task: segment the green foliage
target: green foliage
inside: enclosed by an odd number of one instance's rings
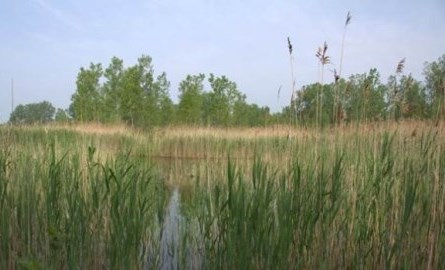
[[[248,104],[245,102],[238,102],[235,104],[233,118],[232,122],[234,126],[245,126],[249,127],[260,126],[266,126],[272,123],[272,117],[270,113],[270,109],[267,107],[260,107],[255,104]]]
[[[445,54],[438,58],[438,60],[431,63],[425,63],[424,73],[425,77],[428,102],[432,105],[433,115],[435,117],[439,116],[445,119]]]
[[[43,123],[53,121],[54,117],[55,109],[51,103],[47,101],[44,101],[39,103],[34,103],[23,105],[18,105],[11,114],[9,122],[15,124],[22,124]]]
[[[168,134],[168,131],[115,134],[78,133],[68,129],[5,126],[0,129],[0,180],[0,269],[157,269],[173,265],[181,269],[340,269],[372,268],[385,269],[443,269],[445,265],[444,248],[445,161],[444,128],[423,124],[410,124],[376,126],[360,133],[353,129],[332,129],[324,131],[307,131],[307,136],[288,137],[271,129],[261,136],[242,133],[195,135]],[[178,215],[165,215],[166,189],[177,184],[181,197]],[[162,244],[169,218],[177,218],[178,230],[168,241],[174,241],[170,247]],[[179,155],[168,159],[156,159],[158,151]],[[177,158],[188,153],[203,155],[203,159]],[[176,252],[178,260],[170,261],[162,255]]]
[[[103,101],[100,94],[100,79],[103,74],[102,65],[100,64],[95,64],[91,63],[89,69],[81,68],[77,78],[76,84],[77,88],[76,92],[72,96],[72,107],[73,115],[76,120],[82,121],[99,121],[103,106]]]
[[[59,107],[56,111],[54,120],[57,122],[68,122],[70,120],[69,113],[69,112],[60,108]]]
[[[334,85],[330,84],[321,85],[317,83],[306,86],[299,92],[296,100],[295,107],[297,114],[298,119],[304,124],[315,124],[317,115],[317,108],[319,111],[319,124],[323,126],[329,123],[332,114],[333,102],[333,89]],[[323,102],[317,103],[317,97],[323,100]]]
[[[72,118],[79,121],[124,122],[130,125],[144,128],[174,124],[224,126],[258,126],[276,124],[300,123],[304,125],[322,126],[333,125],[343,121],[360,123],[388,119],[400,120],[410,118],[423,119],[445,115],[445,55],[434,62],[425,64],[425,84],[416,80],[410,75],[402,75],[405,60],[400,61],[395,74],[389,77],[386,85],[382,84],[379,72],[375,68],[364,74],[353,74],[346,80],[342,78],[334,71],[335,82],[330,84],[318,83],[304,86],[294,94],[291,107],[285,107],[273,117],[269,108],[247,103],[245,94],[240,91],[235,83],[225,76],[208,75],[209,89],[205,89],[205,75],[201,73],[196,75],[189,75],[178,85],[179,102],[175,105],[169,95],[170,83],[165,72],[155,75],[151,57],[143,54],[134,66],[124,67],[123,60],[113,56],[108,67],[103,72],[101,64],[91,64],[88,69],[81,68],[76,81],[77,88],[68,111]],[[324,74],[324,65],[330,61],[326,54],[327,44],[319,49],[317,55],[321,64],[321,74]]]
[[[217,77],[213,74],[210,74],[208,81],[209,81],[211,87],[211,91],[207,97],[206,104],[206,111],[204,113],[206,117],[205,122],[208,124],[219,126],[228,126],[232,124],[236,104],[245,102],[245,96],[238,90],[235,82],[231,81],[225,76]]]
[[[149,104],[150,104],[149,108],[152,108],[152,112],[148,111],[152,117],[152,121],[150,125],[155,126],[164,126],[169,124],[174,121],[174,116],[175,110],[174,105],[170,98],[169,93],[170,82],[167,80],[167,76],[164,71],[161,75],[157,76],[156,80],[151,91],[151,95],[148,95]]]
[[[11,130],[0,128],[0,142],[11,144],[7,149],[0,149],[0,269],[139,269],[156,266],[156,260],[148,261],[148,255],[158,257],[158,250],[153,246],[150,252],[147,248],[148,243],[158,241],[158,236],[155,232],[159,226],[154,214],[159,208],[163,210],[164,202],[158,200],[166,190],[155,173],[149,160],[135,158],[130,150],[135,142],[131,140],[124,144],[124,137],[83,135],[65,130],[44,132],[43,129],[29,130],[11,128]],[[111,148],[96,149],[91,143],[110,146],[117,143],[122,150],[106,157],[101,152]]]
[[[72,117],[79,121],[117,122],[122,121],[132,126],[145,127],[157,126],[170,123],[174,118],[174,105],[169,97],[168,90],[170,85],[165,72],[155,77],[151,56],[142,55],[138,60],[137,64],[127,68],[124,67],[123,60],[116,57],[112,58],[108,68],[103,71],[101,64],[91,64],[89,69],[81,68],[77,79],[77,89],[75,93],[72,97],[72,103],[69,110]]]
[[[351,138],[332,136],[337,139],[325,141],[329,135],[322,133],[322,140],[286,143],[294,155],[289,162],[282,164],[276,161],[271,161],[276,167],[257,158],[249,162],[248,169],[242,169],[234,165],[233,159],[228,159],[225,176],[217,179],[212,175],[213,185],[198,185],[189,215],[190,223],[197,222],[198,232],[191,230],[191,248],[196,242],[203,251],[203,269],[258,269],[383,268],[442,268],[445,262],[440,253],[444,232],[441,225],[444,219],[437,205],[442,205],[444,198],[440,195],[444,191],[443,180],[437,177],[445,172],[441,165],[445,159],[442,141],[437,138],[437,131],[424,131],[419,137],[408,139],[406,135],[384,131],[355,134]],[[273,141],[256,141],[261,145],[269,143],[272,148],[277,144]],[[313,152],[317,146],[321,154],[314,159]],[[420,246],[430,246],[419,250]],[[299,147],[292,148],[293,143]]]
[[[179,122],[185,124],[190,124],[195,125],[202,124],[202,110],[204,98],[203,92],[204,90],[203,82],[205,78],[205,74],[201,74],[197,75],[188,75],[184,80],[180,82],[179,87],[179,91],[178,118],[177,116]]]
[[[124,73],[122,77],[122,85],[123,91],[121,91],[120,100],[120,114],[123,121],[133,126],[136,125],[138,126],[143,125],[144,117],[144,93],[140,83],[141,82],[140,71],[136,65],[127,69]]]
[[[103,85],[102,90],[102,94],[104,102],[104,106],[103,119],[104,122],[115,122],[121,120],[120,113],[120,105],[121,107],[120,98],[123,87],[122,86],[122,80],[124,71],[123,60],[116,57],[113,57],[107,69],[105,69],[104,76],[106,80]]]
[[[426,96],[425,89],[420,82],[415,80],[411,75],[406,76],[402,76],[400,80],[401,89],[402,93],[401,108],[401,113],[403,118],[413,118],[422,119],[427,117],[427,109]]]
[[[380,75],[376,69],[372,69],[367,73],[356,75],[352,75],[349,80],[347,86],[348,99],[345,103],[345,109],[350,120],[361,121],[365,122],[385,119],[385,108],[384,95],[386,90],[385,86],[380,83]]]
[[[176,122],[177,107],[170,98],[170,97],[166,95],[160,100],[160,105],[159,109],[160,113],[160,121],[159,125],[162,126],[166,126]]]

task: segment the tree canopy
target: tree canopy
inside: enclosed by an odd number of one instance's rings
[[[22,105],[18,105],[11,114],[10,117],[9,122],[15,124],[22,124],[43,123],[48,122],[54,120],[55,109],[51,103],[47,101],[44,101],[39,103],[33,103]]]
[[[105,70],[101,63],[91,63],[88,68],[81,67],[77,76],[75,93],[71,97],[71,104],[67,110],[58,109],[55,117],[55,109],[49,102],[45,102],[17,106],[9,119],[11,123],[26,123],[75,120],[81,122],[95,121],[104,123],[123,122],[136,127],[148,128],[156,126],[175,125],[246,126],[261,126],[273,124],[327,125],[333,125],[340,121],[351,122],[356,121],[363,122],[408,119],[445,119],[445,55],[430,63],[425,63],[424,73],[425,81],[418,81],[410,74],[403,74],[405,59],[400,61],[394,74],[384,82],[376,68],[362,74],[354,74],[347,78],[341,78],[336,72],[334,82],[328,83],[319,82],[303,86],[294,94],[290,105],[283,108],[281,112],[271,113],[270,108],[247,103],[247,98],[238,87],[236,83],[224,75],[207,74],[203,73],[188,75],[178,84],[178,104],[173,103],[169,93],[170,83],[165,72],[156,73],[150,56],[142,55],[134,65],[126,67],[122,59],[113,57]]]

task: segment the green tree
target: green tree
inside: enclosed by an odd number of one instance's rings
[[[202,123],[202,117],[203,103],[204,99],[203,92],[204,88],[203,83],[205,76],[204,74],[199,74],[197,75],[188,75],[184,80],[180,82],[179,87],[179,93],[178,116],[178,120],[180,123],[197,125]]]
[[[424,88],[419,81],[417,81],[410,75],[405,75],[400,78],[400,84],[399,82],[402,97],[400,106],[401,112],[403,118],[425,118],[427,115],[427,109],[425,89]]]
[[[15,124],[22,124],[41,123],[45,123],[53,120],[54,118],[55,109],[51,103],[47,101],[44,101],[39,103],[34,103],[23,105],[18,105],[11,114],[9,122]]]
[[[292,106],[288,105],[289,106],[284,106],[280,112],[278,112],[274,113],[272,117],[274,118],[276,122],[274,123],[278,124],[282,124],[284,125],[289,124],[289,119],[291,119],[291,116],[294,114],[296,106]],[[298,96],[296,99],[297,100]],[[300,123],[303,124],[305,123]]]
[[[203,124],[207,125],[211,125],[212,124],[211,120],[212,118],[210,114],[212,110],[212,102],[213,96],[212,98],[212,93],[208,92],[203,92],[202,96],[203,98],[202,106],[201,117]]]
[[[172,116],[173,110],[172,103],[169,96],[169,91],[170,83],[167,79],[166,73],[164,72],[157,76],[155,81],[154,70],[152,64],[152,57],[143,54],[138,60],[137,68],[139,72],[139,83],[142,89],[143,108],[144,126],[151,126],[166,125],[172,119],[173,115]]]
[[[68,111],[64,110],[60,108],[59,107],[56,111],[55,116],[55,121],[60,122],[68,122],[70,119]]]
[[[334,84],[328,84],[322,85],[318,83],[309,85],[303,87],[298,93],[295,106],[298,117],[302,124],[306,125],[311,124],[318,124],[322,126],[328,125],[330,121],[334,119],[332,116],[334,99],[333,92],[334,88]],[[323,103],[319,103],[320,98],[323,98]]]
[[[148,98],[154,102],[154,113],[158,116],[154,119],[153,124],[158,125],[164,126],[169,124],[174,121],[175,108],[173,103],[170,97],[169,92],[170,83],[167,79],[167,74],[164,72],[157,77],[155,82],[153,86],[153,94]]]
[[[432,114],[436,117],[440,118],[445,119],[445,54],[438,58],[438,60],[431,63],[425,62],[424,72],[426,84],[427,101],[430,105],[432,109]]]
[[[232,118],[234,112],[235,104],[244,98],[245,98],[238,90],[235,82],[231,81],[225,76],[217,77],[213,74],[210,74],[209,78],[209,82],[212,90],[210,93],[208,102],[207,106],[208,112],[208,123],[214,125],[218,125],[227,126],[231,124]]]
[[[112,100],[117,97],[117,102],[111,102],[117,108],[121,120],[133,126],[146,127],[156,126],[169,124],[173,121],[174,113],[174,105],[169,96],[168,90],[170,85],[165,72],[162,73],[155,79],[151,56],[142,55],[138,60],[137,64],[126,69],[121,69],[120,61],[116,59],[112,62],[114,68],[110,68],[107,76],[115,79],[106,82],[105,85],[111,89],[115,89],[114,91],[117,95],[110,95]],[[112,90],[107,93],[113,93]]]
[[[134,66],[125,70],[122,77],[122,90],[120,93],[120,115],[122,120],[128,124],[135,126],[140,126],[144,125],[144,92],[142,87],[140,83],[141,79],[140,76],[141,74],[138,66]]]
[[[260,107],[256,104],[248,104],[244,102],[241,102],[235,105],[234,122],[233,124],[237,126],[247,126],[251,127],[258,126],[264,126],[268,125],[271,120],[270,111],[269,107]]]
[[[124,72],[123,60],[116,57],[113,57],[107,69],[105,69],[104,76],[106,80],[102,88],[102,93],[104,105],[103,112],[103,121],[108,122],[116,122],[121,120],[120,113],[120,96],[122,89],[122,79]]]
[[[161,101],[161,125],[164,126],[173,124],[176,120],[175,116],[176,116],[177,109],[177,105],[175,105],[168,95],[167,97],[164,97]]]
[[[383,119],[385,116],[385,103],[384,96],[387,88],[380,82],[380,75],[376,69],[371,69],[368,73],[352,75],[348,81],[347,90],[348,101],[346,103],[346,108],[349,120],[364,121]]]
[[[158,101],[157,92],[155,88],[155,82],[154,71],[152,63],[152,58],[147,55],[142,55],[138,60],[136,67],[139,73],[138,78],[139,84],[142,90],[141,95],[142,102],[139,109],[142,113],[144,119],[143,123],[139,123],[139,125],[149,126],[153,126],[159,124],[159,115],[157,103]]]
[[[103,104],[100,92],[100,79],[103,74],[103,72],[101,64],[95,64],[91,63],[88,69],[82,67],[79,72],[77,77],[76,86],[77,86],[76,91],[72,96],[72,112],[75,119],[81,121],[97,121],[101,119]]]
[[[313,122],[315,123],[317,114],[318,106],[317,108],[318,92],[321,86],[318,84],[310,84],[312,85],[303,86],[301,90],[298,92],[297,97],[295,101],[295,110],[297,114],[298,119],[300,119],[302,125],[306,125]],[[290,112],[289,108],[285,107],[283,110],[283,114],[289,114]]]
[[[257,113],[257,109],[259,110],[258,106],[255,103],[255,106],[251,106],[245,102],[245,95],[243,95],[241,99],[235,103],[234,108],[234,110],[232,118],[232,125],[239,126],[252,126],[256,125],[256,119],[254,119],[256,115],[255,114]]]

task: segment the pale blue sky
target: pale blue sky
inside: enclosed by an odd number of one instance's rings
[[[88,66],[90,62],[99,62],[106,66],[113,55],[123,59],[126,66],[134,64],[139,56],[146,54],[151,55],[156,73],[165,71],[171,83],[170,94],[176,102],[178,83],[188,74],[213,72],[217,75],[225,75],[236,82],[240,90],[247,95],[249,101],[277,110],[288,103],[291,91],[291,83],[286,39],[289,35],[294,46],[296,83],[298,88],[317,80],[317,61],[315,51],[326,39],[333,64],[326,69],[338,68],[340,52],[341,37],[346,14],[350,10],[352,14],[352,21],[347,30],[343,68],[343,76],[365,72],[374,67],[380,71],[384,82],[393,71],[399,60],[406,56],[405,72],[412,74],[421,81],[424,61],[434,61],[445,52],[445,0],[335,1],[320,0],[314,1],[193,0],[189,1],[157,0],[58,0],[0,0],[0,122],[8,121],[11,109],[10,96],[11,77],[15,79],[15,105],[47,100],[57,107],[67,108],[75,88],[76,76],[81,66]],[[281,98],[277,101],[277,90],[282,85]],[[326,72],[329,82],[333,76]]]

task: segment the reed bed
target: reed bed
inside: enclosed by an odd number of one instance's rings
[[[320,130],[300,130],[282,126],[265,129],[228,129],[173,127],[143,132],[126,129],[109,130],[105,127],[0,127],[0,269],[124,269],[159,268],[167,265],[161,255],[161,238],[166,217],[166,207],[170,191],[179,189],[180,207],[180,236],[174,245],[179,257],[174,263],[178,268],[209,269],[372,268],[440,269],[445,267],[444,251],[445,197],[445,148],[444,127],[426,122],[375,123],[377,124],[345,126]]]
[[[268,131],[251,129],[230,131],[223,129],[171,129],[163,133],[158,153],[173,160],[180,174],[173,177],[181,187],[188,229],[184,241],[197,259],[199,268],[233,269],[344,268],[380,268],[435,269],[443,267],[444,218],[445,142],[443,126],[422,122],[386,123],[349,126],[334,129],[293,131],[288,134],[285,129]],[[191,181],[181,177],[194,165]],[[190,265],[184,258],[183,265]]]
[[[157,265],[157,247],[148,243],[159,242],[156,232],[162,223],[163,210],[166,198],[162,181],[155,174],[151,163],[132,157],[133,142],[125,137],[117,137],[101,134],[88,135],[71,130],[27,127],[23,128],[0,128],[0,135],[2,146],[0,153],[0,269],[140,269],[148,265]],[[100,146],[103,151],[99,151],[94,145]]]
[[[396,133],[385,133],[365,139],[358,137],[355,141],[339,143],[332,149],[326,144],[322,144],[319,158],[297,155],[289,163],[279,167],[255,159],[249,175],[244,174],[242,169],[229,162],[225,181],[210,187],[204,185],[195,200],[194,216],[199,216],[190,222],[200,224],[198,238],[205,243],[204,268],[244,269],[263,268],[267,269],[310,268],[373,268],[386,269],[401,268],[416,269],[421,268],[436,269],[444,267],[443,254],[445,201],[444,197],[445,155],[444,140],[439,140],[436,132],[424,132],[416,142],[400,141]],[[350,146],[356,151],[349,151]]]

